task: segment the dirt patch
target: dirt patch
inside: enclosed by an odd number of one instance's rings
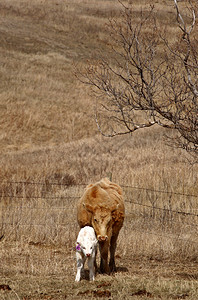
[[[145,296],[149,298],[153,298],[155,296],[151,295],[153,294],[149,292],[144,289],[143,289],[141,290],[140,290],[131,294],[131,296],[142,296],[140,297]]]
[[[111,296],[111,292],[108,290],[98,290],[100,291],[96,290],[94,292],[93,290],[93,295],[99,297],[104,297],[102,298],[110,297]]]
[[[11,289],[9,285],[5,284],[0,284],[0,290],[9,291],[11,291]]]

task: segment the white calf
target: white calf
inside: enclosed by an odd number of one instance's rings
[[[81,275],[81,273],[84,269],[84,264],[87,258],[88,258],[89,275],[89,279],[94,282],[95,274],[94,265],[96,269],[96,263],[97,245],[97,241],[95,233],[93,228],[89,226],[85,226],[85,227],[81,229],[78,235],[76,247],[77,270],[75,281],[80,281]]]

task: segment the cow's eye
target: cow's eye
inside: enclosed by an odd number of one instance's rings
[[[95,217],[94,220],[95,222],[99,222],[98,221]]]

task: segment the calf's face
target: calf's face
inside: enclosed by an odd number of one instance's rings
[[[88,257],[93,256],[93,254],[95,251],[96,246],[97,244],[97,240],[94,241],[86,239],[81,243],[77,242],[76,249],[78,251],[82,251],[84,255]]]

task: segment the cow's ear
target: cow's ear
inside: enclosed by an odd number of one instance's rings
[[[113,213],[114,212],[119,208],[119,204],[115,205],[117,206],[114,206],[111,212]]]
[[[92,213],[94,209],[93,208],[90,204],[87,204],[83,203],[83,206],[87,211]]]

